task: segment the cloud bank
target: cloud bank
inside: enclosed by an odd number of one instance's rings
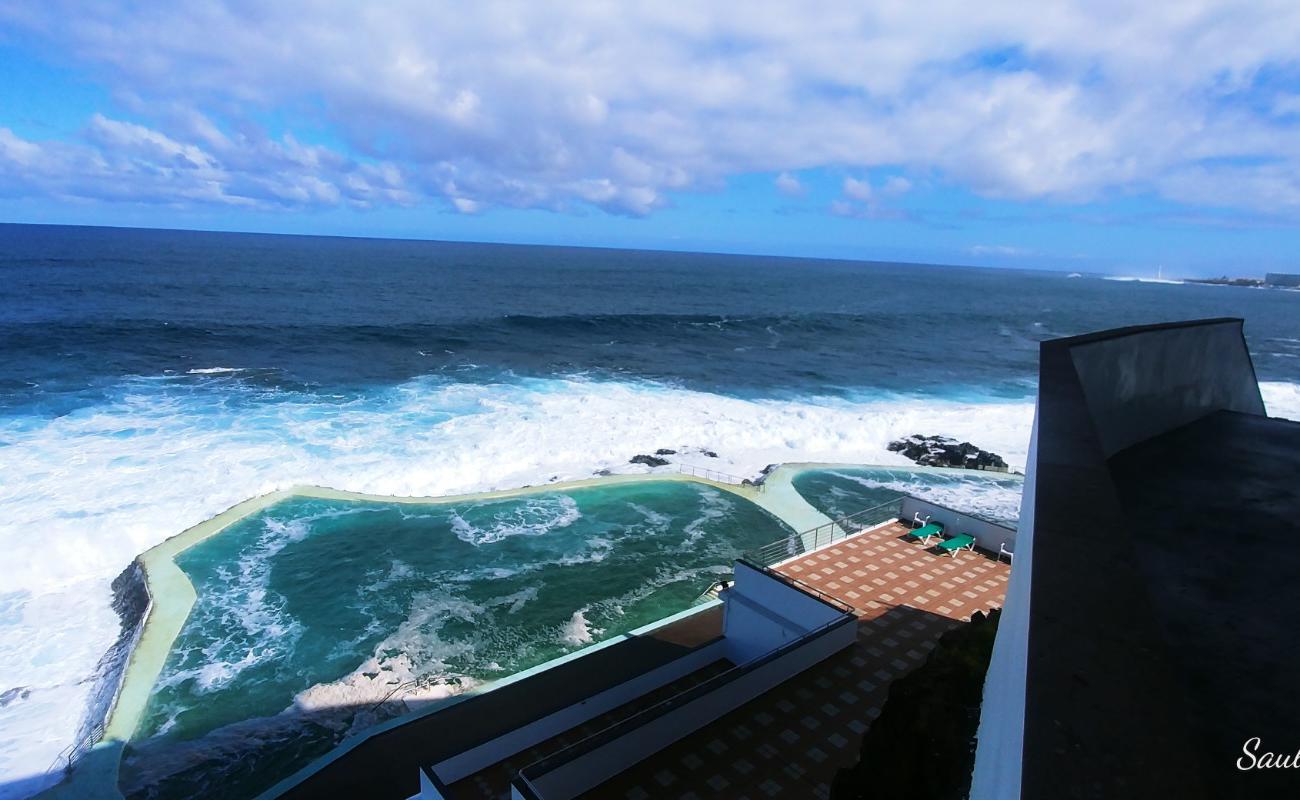
[[[469,214],[496,207],[568,209],[589,206],[634,216],[652,213],[680,190],[715,190],[734,174],[773,173],[774,193],[802,194],[801,171],[828,167],[855,176],[886,168],[903,183],[845,185],[835,213],[871,217],[880,194],[907,192],[910,177],[998,198],[1079,202],[1128,194],[1151,195],[1187,205],[1300,217],[1300,5],[1293,2],[1058,2],[1027,8],[1021,3],[825,3],[813,9],[783,2],[656,4],[485,2],[472,3],[174,2],[168,4],[45,2],[0,5],[0,24],[9,37],[108,86],[116,107],[97,110],[74,139],[39,141],[0,127],[0,192],[65,198],[289,208],[439,204]]]

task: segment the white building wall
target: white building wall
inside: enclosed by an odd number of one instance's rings
[[[841,611],[827,605],[785,583],[741,562],[735,564],[735,583],[722,594],[725,604],[724,633],[728,658],[738,666],[762,656],[842,615]]]
[[[1025,715],[1027,662],[1038,441],[1038,422],[1036,410],[1023,491],[1015,557],[984,688],[970,800],[1016,800],[1020,799]]]

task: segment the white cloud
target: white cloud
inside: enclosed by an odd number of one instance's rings
[[[1276,97],[1274,101],[1272,111],[1275,116],[1283,116],[1300,115],[1300,93],[1286,93]]]
[[[842,192],[847,198],[865,203],[871,203],[873,194],[869,181],[856,179],[852,177],[846,177],[843,182]]]
[[[909,191],[913,185],[905,176],[889,176],[879,188],[873,187],[868,179],[846,176],[842,183],[842,196],[831,203],[830,208],[831,213],[837,216],[867,219],[904,219],[908,215],[889,204],[885,200],[899,197]]]
[[[902,176],[895,175],[888,178],[885,182],[881,190],[883,195],[894,197],[904,194],[911,190],[912,186],[912,182],[908,179]]]
[[[739,14],[730,2],[644,4],[391,2],[376,6],[296,0],[265,4],[182,1],[164,4],[48,2],[0,7],[0,24],[102,78],[118,98],[134,98],[131,123],[109,108],[91,120],[80,144],[0,141],[1,166],[13,187],[95,197],[140,191],[139,200],[275,203],[405,203],[471,197],[482,206],[561,208],[589,203],[616,213],[647,214],[664,205],[670,192],[719,186],[727,176],[755,171],[794,176],[811,168],[904,171],[994,197],[1080,201],[1115,192],[1153,193],[1185,203],[1228,202],[1237,207],[1300,215],[1300,165],[1294,95],[1254,86],[1258,73],[1296,68],[1300,3],[1173,0],[1115,8],[1108,3],[1062,2],[1025,12],[1023,3],[942,1],[920,12],[911,4],[830,3],[814,14],[785,2],[754,0]],[[329,134],[333,150],[251,132],[267,114]],[[878,196],[897,196],[910,188],[900,176],[874,188]],[[1235,186],[1260,187],[1265,199]],[[844,189],[849,204],[868,202]],[[1229,171],[1205,165],[1241,162]]]
[[[1006,245],[974,245],[968,249],[969,254],[977,256],[990,256],[1023,257],[1033,255],[1034,251],[1024,248]]]
[[[473,200],[461,197],[452,198],[452,203],[459,212],[466,214],[473,214],[481,211],[481,204]]]
[[[180,142],[156,129],[95,114],[87,125],[82,143],[36,142],[21,138],[8,129],[0,128],[0,194],[168,204],[196,203],[245,207],[331,207],[345,204],[360,208],[382,205],[411,205],[417,200],[396,165],[360,163],[323,148],[302,146],[290,136],[279,141],[241,137],[210,136],[205,141],[207,148]]]
[[[861,208],[843,199],[836,199],[831,202],[830,207],[831,213],[837,216],[846,217],[850,217],[859,216],[862,212]]]
[[[783,171],[776,178],[774,182],[777,189],[786,196],[795,197],[801,196],[805,194],[806,190],[798,177],[788,172]]]

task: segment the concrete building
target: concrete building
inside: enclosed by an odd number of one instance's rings
[[[1266,273],[1264,284],[1272,287],[1293,288],[1300,288],[1300,274],[1274,273]]]
[[[1220,319],[1121,329],[1042,343],[1039,396],[1021,514],[1016,562],[985,687],[971,797],[977,800],[1024,798],[1255,798],[1300,796],[1300,769],[1258,768],[1264,752],[1294,757],[1300,747],[1300,698],[1291,683],[1300,660],[1300,555],[1295,534],[1300,516],[1300,423],[1267,417],[1239,319]]]

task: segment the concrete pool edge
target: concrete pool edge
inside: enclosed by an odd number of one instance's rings
[[[81,796],[88,785],[96,788],[95,797],[121,797],[116,785],[122,750],[134,734],[172,646],[198,597],[191,581],[174,561],[181,553],[274,504],[294,497],[391,503],[438,504],[501,500],[549,492],[663,481],[686,482],[710,486],[748,500],[797,532],[833,521],[810,504],[793,486],[793,480],[804,471],[829,468],[871,468],[885,465],[810,463],[779,464],[764,477],[762,488],[721,482],[679,472],[658,472],[604,476],[500,490],[441,496],[393,496],[305,485],[295,486],[250,498],[159,543],[136,557],[142,568],[149,599],[139,639],[128,658],[118,690],[106,718],[102,738],[74,768],[71,777],[42,793],[42,797]],[[523,677],[561,660],[578,656],[621,639],[622,634],[517,674]],[[694,606],[646,627],[653,627],[707,607]],[[321,758],[302,768],[312,770]]]
[[[162,542],[136,557],[143,569],[149,602],[141,634],[124,668],[122,682],[108,715],[100,745],[131,740],[170,650],[197,598],[193,585],[174,560],[178,555],[225,530],[230,526],[285,499],[303,498],[429,505],[501,500],[555,491],[605,487],[657,481],[676,481],[707,485],[750,500],[781,520],[781,516],[758,500],[764,493],[752,487],[727,484],[678,473],[651,473],[645,474],[606,476],[503,490],[443,496],[392,496],[313,486],[296,486],[251,498]]]
[[[494,681],[486,682],[468,691],[439,700],[420,710],[399,716],[369,728],[360,734],[344,741],[323,755],[316,758],[256,796],[253,800],[272,800],[290,788],[298,784],[374,736],[421,718],[437,713],[455,704],[520,681],[544,671],[615,645],[632,638],[646,635],[686,618],[720,606],[723,601],[714,599],[690,607],[640,627],[595,643]]]

